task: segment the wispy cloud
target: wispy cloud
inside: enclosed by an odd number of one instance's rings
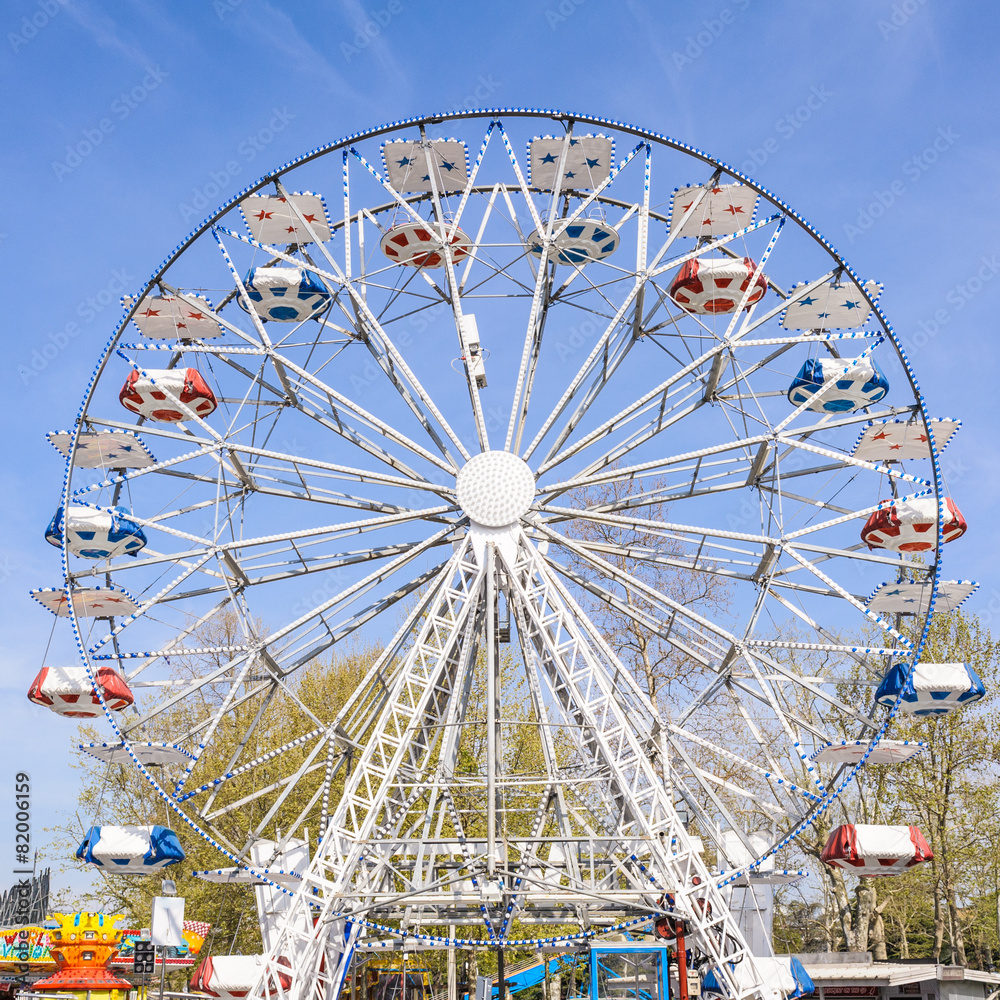
[[[121,28],[117,22],[103,10],[84,0],[75,0],[66,7],[67,13],[92,36],[97,45],[104,49],[115,52],[144,69],[154,64],[156,60],[148,54],[137,41]]]
[[[260,13],[253,17],[244,17],[237,22],[241,30],[253,35],[255,39],[272,51],[276,61],[284,65],[286,75],[294,74],[312,78],[313,84],[320,84],[335,97],[356,105],[369,103],[363,93],[352,86],[344,75],[331,64],[303,35],[287,12],[266,2],[260,5]]]
[[[683,135],[688,138],[692,137],[694,130],[694,121],[691,109],[691,104],[680,85],[679,74],[673,60],[673,49],[668,49],[662,38],[663,34],[664,20],[660,11],[655,16],[641,0],[627,0],[627,7],[640,28],[640,34],[645,44],[650,47],[655,58],[670,84],[677,112],[683,117]],[[672,131],[679,134],[680,130],[675,127]]]
[[[377,31],[373,38],[370,32],[366,33],[366,27],[372,20],[372,15],[359,0],[341,0],[341,5],[349,18],[355,31],[371,39],[366,48],[387,74],[391,74],[405,87],[410,87],[410,81],[399,65],[386,39],[384,31]],[[388,13],[387,7],[384,13]]]

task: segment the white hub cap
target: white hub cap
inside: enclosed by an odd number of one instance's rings
[[[501,527],[514,523],[528,511],[535,495],[535,479],[527,463],[514,454],[504,451],[486,451],[474,456],[459,472],[456,485],[459,504],[472,521],[487,527]]]

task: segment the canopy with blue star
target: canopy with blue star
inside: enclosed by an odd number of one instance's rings
[[[428,139],[423,144],[418,140],[398,140],[385,143],[382,147],[382,156],[387,178],[392,187],[401,192],[430,192],[435,189],[440,193],[450,193],[463,190],[469,178],[467,148],[464,142],[453,139]]]
[[[932,593],[931,584],[926,582],[888,582],[879,586],[869,598],[866,603],[869,610],[881,613],[926,614],[929,607]],[[954,610],[979,588],[979,583],[965,580],[939,582],[934,607],[935,613],[942,613]]]
[[[865,297],[866,292],[876,303],[883,286],[874,280],[864,282],[864,292],[850,279],[834,279],[802,293],[806,283],[801,283],[792,287],[789,292],[790,303],[781,318],[781,327],[795,330],[857,328],[867,322],[871,312],[871,307]]]
[[[597,133],[577,136],[543,136],[534,138],[528,143],[529,185],[544,190],[551,190],[556,186],[560,163],[565,150],[565,161],[562,171],[562,179],[558,186],[562,189],[593,190],[604,182],[613,168],[614,154],[614,143],[611,138]]]

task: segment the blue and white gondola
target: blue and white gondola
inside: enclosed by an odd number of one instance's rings
[[[602,222],[591,220],[580,220],[567,226],[554,237],[553,246],[550,252],[550,259],[565,265],[582,266],[593,261],[606,259],[614,253],[620,243],[620,236],[614,228]],[[541,258],[544,246],[544,234],[535,229],[527,238],[526,245],[528,253],[537,258]]]
[[[151,874],[185,860],[185,854],[174,831],[159,825],[141,826],[117,826],[106,825],[91,827],[76,852],[77,859],[115,873],[136,874]]]
[[[248,273],[244,283],[253,310],[262,321],[289,322],[301,322],[315,316],[328,306],[333,296],[316,275],[304,268],[281,266],[256,267]],[[249,307],[241,294],[238,298],[239,305],[249,313]]]
[[[942,715],[979,700],[985,695],[985,685],[972,665],[965,663],[919,663],[907,679],[908,664],[898,662],[887,672],[876,692],[876,700],[879,704],[892,706],[902,690],[901,711],[906,714],[919,716]]]
[[[855,359],[839,358],[811,358],[805,362],[789,388],[787,395],[790,402],[796,407],[811,400],[806,409],[817,412],[850,412],[873,404],[885,397],[889,390],[889,382],[879,366],[870,356]],[[820,390],[831,382],[835,383],[815,399]]]
[[[61,547],[65,531],[68,550],[74,555],[94,559],[104,559],[126,554],[134,555],[148,543],[141,527],[131,518],[131,511],[121,505],[104,510],[80,505],[71,505],[65,517],[63,507],[59,508],[46,529],[45,538],[52,546]]]

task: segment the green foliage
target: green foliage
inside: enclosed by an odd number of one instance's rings
[[[141,825],[157,823],[178,831],[187,859],[163,871],[162,876],[175,880],[178,894],[186,899],[186,918],[203,920],[214,925],[205,953],[257,953],[262,948],[252,887],[214,884],[193,876],[192,872],[231,865],[219,850],[189,829],[133,766],[112,764],[105,767],[85,765],[77,813],[78,825],[62,830],[56,848],[70,857],[88,826],[98,824]],[[377,653],[364,648],[306,666],[296,680],[292,693],[313,718],[291,699],[263,704],[256,698],[221,714],[219,724],[185,787],[192,791],[229,770],[237,749],[242,746],[240,761],[253,760],[315,728],[315,717],[328,723],[361,680]],[[203,809],[210,818],[212,833],[232,850],[242,852],[248,830],[261,823],[278,792],[261,793],[303,763],[308,747],[297,747],[223,784],[219,793],[203,792],[184,804],[185,810]],[[130,927],[149,926],[152,898],[161,893],[160,876],[120,875],[105,870],[95,893],[73,902],[81,908],[124,913]],[[207,685],[196,698],[186,698],[145,726],[141,739],[174,741],[178,733],[190,730],[224,698],[221,683],[217,692]],[[322,768],[305,775],[292,795],[260,833],[276,840],[311,799],[322,778]],[[225,619],[215,622],[201,638],[206,644],[232,638],[232,622]],[[199,676],[206,664],[178,660],[174,670],[179,677]],[[170,790],[181,773],[177,768],[155,768],[154,777]],[[319,832],[319,804],[308,812],[302,826]],[[86,738],[95,739],[98,733],[84,731]]]
[[[827,939],[823,931],[824,910],[821,902],[792,898],[785,901],[778,901],[775,910],[772,939],[776,953],[786,953],[819,952],[826,950]]]
[[[999,954],[997,901],[1000,882],[1000,789],[996,767],[1000,756],[1000,646],[978,618],[958,612],[933,616],[922,658],[925,663],[969,662],[983,679],[988,694],[979,702],[943,715],[920,717],[899,713],[886,736],[925,743],[927,748],[904,765],[868,765],[836,803],[799,841],[799,848],[813,857],[812,868],[819,868],[818,855],[834,825],[845,822],[919,826],[934,853],[934,860],[893,878],[847,880],[841,870],[823,868],[824,896],[822,903],[781,900],[775,920],[775,939],[792,948],[823,940],[834,949],[874,951],[876,958],[929,959],[990,967]],[[854,662],[850,676],[836,687],[837,697],[848,704],[863,704],[872,697],[864,669]]]

